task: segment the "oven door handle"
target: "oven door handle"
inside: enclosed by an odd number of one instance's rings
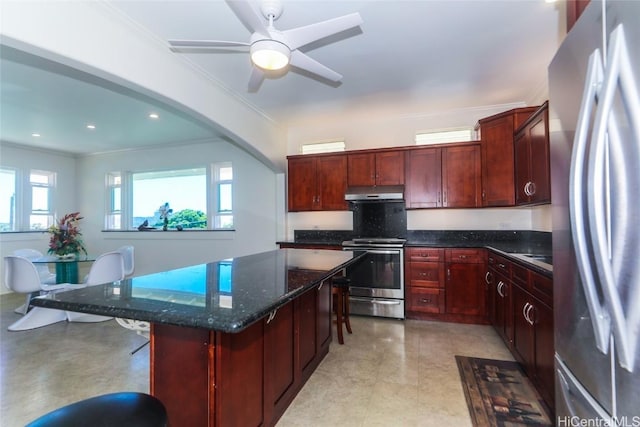
[[[400,305],[402,301],[398,300],[379,299],[377,298],[368,298],[354,297],[352,296],[349,298],[351,302],[352,301],[364,302],[382,305]]]
[[[380,249],[375,249],[357,248],[353,248],[345,247],[347,248],[343,248],[343,250],[359,251],[366,251],[367,253],[380,254],[399,254],[401,250],[402,249],[392,249],[388,250]]]

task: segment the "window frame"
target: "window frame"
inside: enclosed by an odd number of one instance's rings
[[[206,205],[207,227],[203,229],[197,228],[186,228],[182,231],[215,231],[220,230],[233,231],[234,227],[221,228],[217,226],[220,216],[231,217],[233,221],[233,211],[218,212],[219,190],[217,186],[218,182],[219,170],[225,167],[231,167],[233,172],[233,166],[231,161],[215,163],[204,166],[195,166],[178,168],[126,171],[110,171],[105,176],[105,206],[104,225],[106,231],[138,231],[133,225],[133,183],[135,174],[151,173],[174,172],[190,170],[204,169],[206,186]],[[116,215],[111,208],[116,205],[114,198],[112,179],[120,174],[120,198],[121,216],[119,229],[111,226],[115,223],[110,216]],[[223,184],[231,184],[232,209],[233,207],[233,176],[231,180],[223,180]]]

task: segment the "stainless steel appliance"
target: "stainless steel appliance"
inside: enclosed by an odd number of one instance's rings
[[[347,188],[345,195],[345,200],[350,201],[372,201],[395,200],[404,200],[404,186],[353,186]]]
[[[343,250],[366,251],[366,256],[359,262],[347,268],[346,275],[351,280],[350,291],[350,313],[357,314],[404,319],[404,249],[405,239],[397,238],[357,238],[350,241],[343,242]]]
[[[640,425],[640,263],[640,93],[640,1],[592,0],[561,46],[549,67],[551,160],[556,370],[556,426],[584,425],[613,426]]]

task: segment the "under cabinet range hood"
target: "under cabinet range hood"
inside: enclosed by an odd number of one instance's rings
[[[345,194],[345,200],[350,202],[371,201],[377,201],[394,200],[399,201],[404,200],[404,186],[399,185],[397,186],[356,186],[348,187]]]

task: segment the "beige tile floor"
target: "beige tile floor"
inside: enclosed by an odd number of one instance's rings
[[[361,317],[352,317],[354,335],[345,335],[345,345],[339,345],[335,336],[329,353],[278,423],[278,427],[306,426],[471,426],[454,356],[461,355],[511,360],[511,355],[495,332],[488,326],[416,321],[402,321]],[[149,382],[148,347],[132,356],[128,352],[144,342],[143,338],[118,326],[114,321],[91,324],[72,324],[64,322],[27,332],[7,332],[6,327],[19,316],[11,311],[22,302],[22,296],[7,294],[0,297],[0,427],[20,426],[46,412],[69,403],[98,394],[125,390],[148,392]]]

